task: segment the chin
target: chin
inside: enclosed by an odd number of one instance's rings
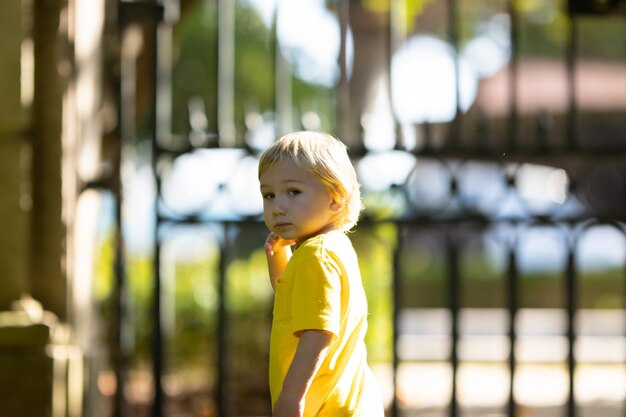
[[[296,237],[295,237],[288,233],[281,233],[277,231],[274,231],[274,233],[284,240],[294,240],[298,238]]]

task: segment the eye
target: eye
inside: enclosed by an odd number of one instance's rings
[[[295,196],[301,193],[301,191],[296,189],[289,189],[287,192],[288,195],[291,196]]]
[[[271,200],[275,197],[273,193],[265,193],[261,196],[263,196],[263,199],[270,200]]]

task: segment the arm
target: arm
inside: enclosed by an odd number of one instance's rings
[[[273,233],[270,233],[265,243],[264,247],[266,255],[271,284],[273,289],[275,290],[276,282],[282,275],[291,256],[291,247],[296,241],[287,240],[283,239],[279,236]]]
[[[274,417],[301,417],[304,412],[306,394],[326,355],[329,347],[334,337],[332,333],[319,330],[306,330],[302,332],[295,355],[284,380],[282,390],[276,403],[273,414]]]

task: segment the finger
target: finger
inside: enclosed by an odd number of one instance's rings
[[[276,242],[278,238],[277,234],[271,233],[267,236],[266,243],[268,243],[272,244]]]

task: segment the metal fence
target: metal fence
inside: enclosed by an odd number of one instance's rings
[[[524,59],[523,49],[535,40],[521,1],[494,2],[500,19],[508,19],[509,59],[500,73],[481,81],[475,104],[465,107],[461,84],[464,68],[460,57],[467,4],[450,0],[437,12],[442,26],[426,34],[447,42],[451,52],[455,102],[452,120],[406,123],[393,119],[394,144],[382,152],[366,145],[366,129],[345,127],[358,104],[350,101],[347,39],[357,1],[329,2],[340,27],[340,73],[336,86],[336,132],[351,145],[352,155],[363,178],[364,196],[373,208],[366,209],[354,241],[382,225],[392,229],[385,243],[390,268],[391,378],[390,416],[412,415],[410,395],[422,385],[408,386],[398,372],[405,364],[442,362],[448,367],[449,397],[444,406],[423,412],[451,416],[480,414],[460,406],[460,372],[465,362],[504,363],[506,400],[496,408],[496,415],[521,416],[518,392],[520,356],[529,328],[531,334],[556,315],[555,336],[564,353],[551,361],[566,363],[567,386],[564,415],[580,415],[575,376],[581,359],[582,312],[598,306],[589,294],[595,291],[615,297],[608,304],[619,318],[624,314],[626,179],[625,101],[593,107],[594,89],[604,82],[623,89],[626,78],[599,79],[605,72],[594,72],[580,51],[589,33],[587,12],[601,13],[603,21],[620,25],[620,2],[570,3],[559,33],[561,48],[556,64]],[[208,115],[202,100],[188,98],[188,131],[176,135],[172,128],[172,66],[175,59],[173,30],[180,13],[177,2],[118,2],[110,12],[115,16],[110,31],[113,45],[110,56],[119,121],[114,186],[117,213],[114,334],[116,387],[113,415],[127,415],[129,411],[123,389],[129,377],[128,320],[128,290],[123,227],[123,177],[121,173],[124,150],[140,146],[141,134],[150,139],[151,164],[155,187],[153,270],[150,298],[151,312],[152,416],[169,415],[163,382],[167,363],[165,302],[171,289],[164,282],[164,250],[169,230],[180,225],[211,229],[218,249],[215,338],[207,342],[215,348],[213,395],[216,415],[227,416],[243,413],[236,404],[252,400],[233,385],[233,316],[229,313],[228,268],[243,246],[261,242],[264,234],[257,207],[245,207],[236,212],[203,206],[177,213],[163,191],[176,161],[200,151],[237,150],[236,164],[252,166],[260,149],[235,129],[235,3],[226,0],[209,3],[217,17],[209,46],[216,83],[203,88],[215,101]],[[292,124],[291,69],[277,43],[272,43],[274,134],[304,127]],[[407,44],[407,32],[396,14],[412,2],[390,2],[388,28],[379,34],[389,41],[387,65],[391,69],[394,54]],[[592,250],[604,242],[614,274],[599,290],[582,277],[595,271],[585,263],[603,251]],[[231,191],[226,180],[213,190],[207,206],[217,206],[220,198]],[[623,367],[623,351],[612,356],[601,349],[597,361]],[[381,186],[374,179],[393,165],[399,174]],[[139,67],[137,54],[132,52],[140,32],[145,64]],[[547,308],[537,321],[520,321],[535,308]],[[538,78],[553,71],[559,73],[542,87]],[[139,127],[136,113],[142,102],[147,115]],[[622,52],[617,71],[622,77],[626,57]],[[536,259],[546,259],[551,266],[547,274]],[[624,50],[623,38],[607,49]],[[623,343],[623,327],[612,341]],[[233,192],[253,194],[258,191],[242,188]],[[553,82],[558,92],[544,94]],[[538,294],[555,302],[535,301]],[[260,315],[268,326],[268,310]],[[431,27],[417,17],[417,26]],[[544,274],[545,280],[526,278]],[[496,353],[481,355],[495,346]],[[552,6],[544,13],[557,13]]]

